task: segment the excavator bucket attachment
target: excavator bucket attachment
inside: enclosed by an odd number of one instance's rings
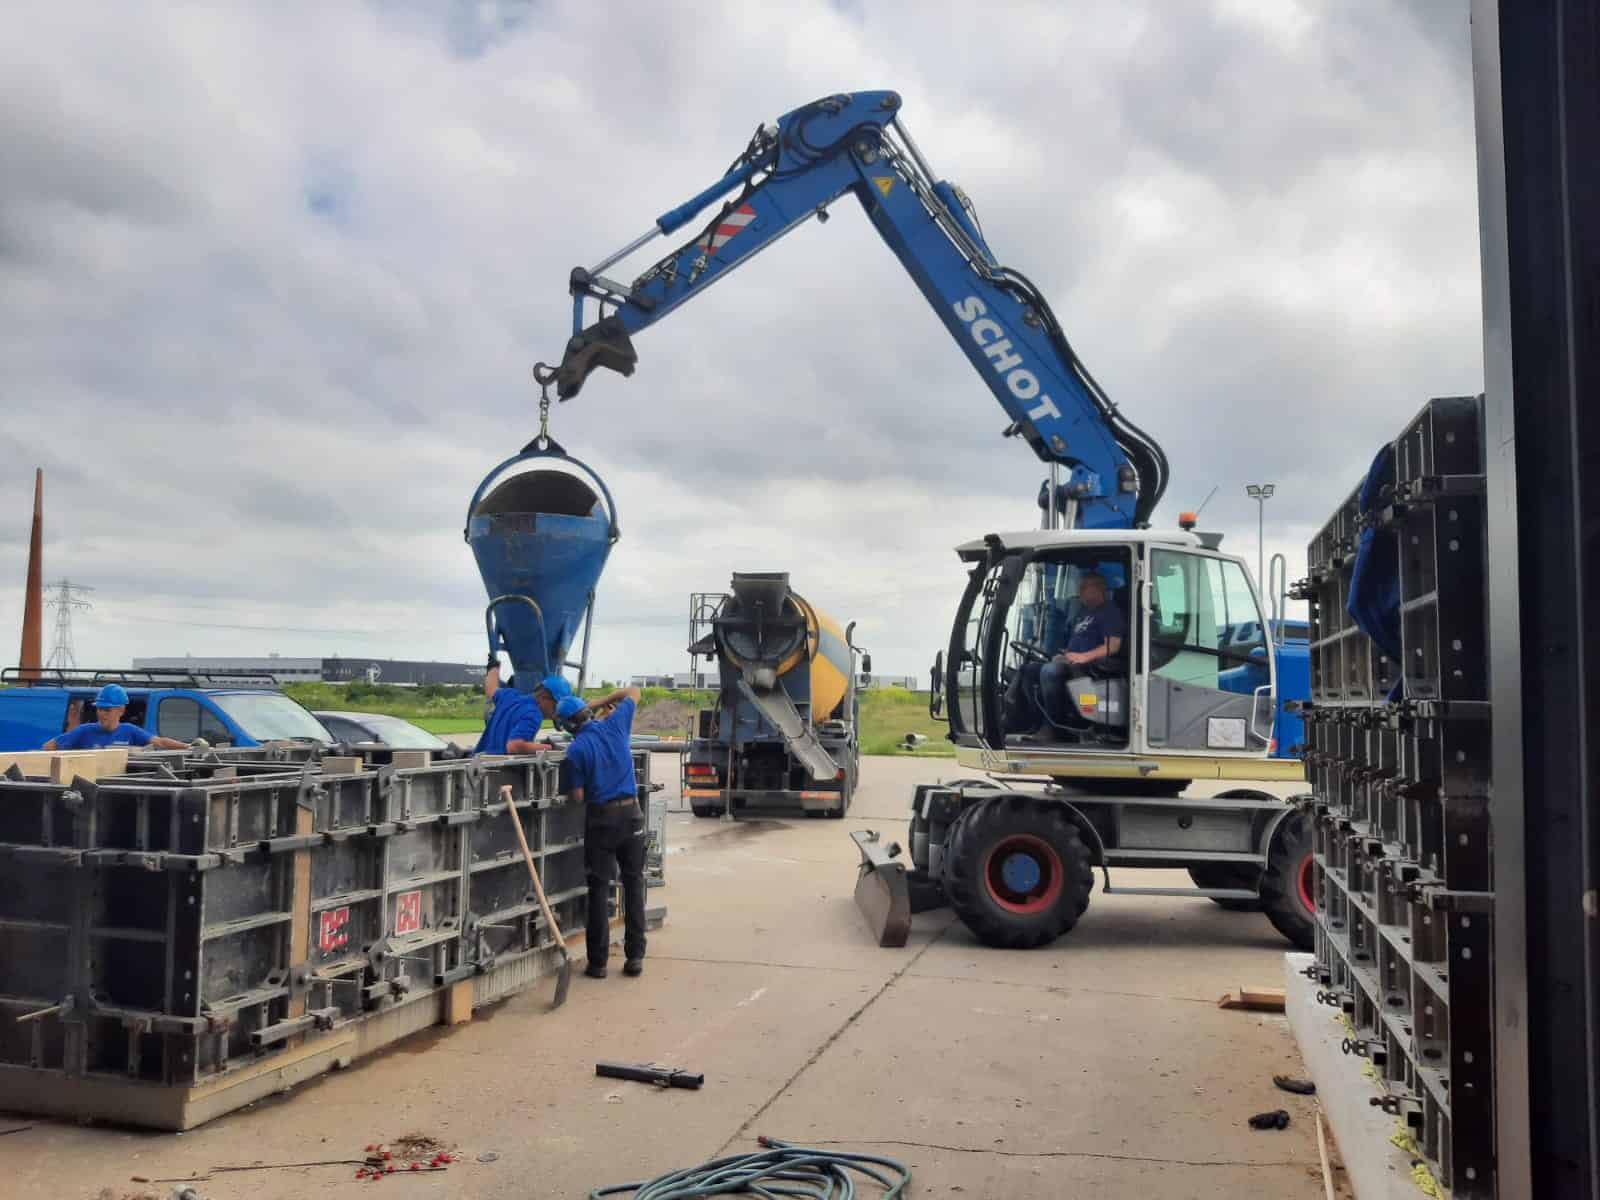
[[[911,922],[911,899],[905,864],[896,860],[901,848],[893,843],[885,849],[876,831],[855,831],[850,834],[862,857],[855,893],[856,903],[880,947],[897,948],[907,945]]]

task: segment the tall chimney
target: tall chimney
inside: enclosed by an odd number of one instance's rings
[[[38,678],[38,673],[43,664],[42,645],[42,621],[43,599],[42,570],[42,469],[36,469],[35,489],[21,643],[18,664],[25,680]]]

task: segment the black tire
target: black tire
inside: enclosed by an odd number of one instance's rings
[[[1214,888],[1254,889],[1257,885],[1258,872],[1254,867],[1225,864],[1204,864],[1187,868],[1191,878],[1198,888]],[[1261,901],[1210,897],[1213,903],[1226,910],[1240,912],[1261,912]]]
[[[700,804],[691,802],[691,809],[694,816],[698,818],[720,818],[724,812],[724,805]]]
[[[1284,817],[1276,829],[1268,855],[1268,867],[1261,884],[1262,910],[1277,931],[1300,950],[1309,951],[1315,948],[1314,868],[1312,864],[1312,833],[1309,819],[1303,812],[1295,811]]]
[[[1059,804],[1013,792],[979,802],[952,829],[943,878],[952,909],[984,944],[1021,950],[1048,944],[1073,927],[1087,906],[1094,880],[1089,851],[1066,809]]]

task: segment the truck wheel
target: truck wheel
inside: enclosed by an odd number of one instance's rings
[[[1294,812],[1283,818],[1274,834],[1268,857],[1268,867],[1261,884],[1262,909],[1276,930],[1298,948],[1305,951],[1314,950],[1316,921],[1313,853],[1310,823],[1304,813]]]
[[[717,818],[723,816],[724,806],[713,804],[705,804],[690,802],[693,815],[698,818]]]
[[[1094,881],[1089,852],[1079,831],[1059,804],[1015,793],[980,801],[953,827],[953,841],[948,844],[944,884],[951,904],[962,921],[985,944],[1007,948],[1031,948],[1047,944],[1072,928],[1087,905]]]
[[[1255,867],[1244,867],[1228,864],[1205,864],[1188,867],[1188,872],[1197,887],[1211,888],[1254,889],[1257,885],[1258,873]],[[1227,911],[1250,912],[1261,912],[1260,900],[1249,900],[1209,897],[1216,904]]]

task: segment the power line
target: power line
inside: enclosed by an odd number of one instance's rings
[[[74,611],[87,611],[93,608],[88,601],[78,598],[78,594],[94,591],[92,587],[72,584],[64,578],[50,585],[52,593],[46,601],[46,606],[56,610],[54,644],[45,667],[71,671],[77,667],[72,640],[72,619]]]

